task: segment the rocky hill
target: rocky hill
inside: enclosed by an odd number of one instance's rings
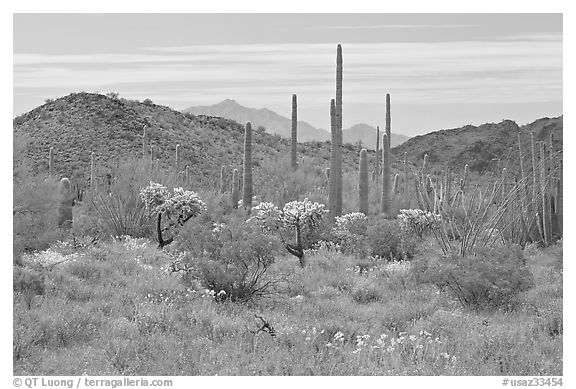
[[[375,150],[376,146],[376,136],[377,132],[376,128],[364,123],[360,123],[342,131],[343,135],[343,142],[355,144],[360,141],[362,146],[371,150]],[[407,141],[410,137],[400,134],[391,133],[391,147],[393,148]],[[379,134],[382,135],[383,126]]]
[[[90,154],[94,151],[101,170],[115,167],[123,159],[143,158],[142,136],[145,125],[155,158],[164,166],[174,165],[176,144],[180,144],[182,165],[190,165],[198,179],[212,186],[218,180],[221,166],[242,169],[244,127],[233,120],[179,112],[168,107],[157,105],[149,100],[142,102],[89,93],[74,93],[42,105],[14,119],[14,168],[25,164],[35,174],[47,174],[49,147],[54,147],[56,174],[70,176],[78,173],[86,175],[89,170]],[[534,131],[538,140],[548,140],[549,134],[553,134],[556,149],[562,148],[562,117],[541,119],[521,127],[510,121],[438,131],[412,138],[391,150],[397,169],[405,151],[411,165],[420,167],[424,154],[428,154],[431,167],[450,166],[461,169],[468,162],[472,171],[481,172],[493,165],[495,158],[513,161],[517,156],[517,133],[521,132],[525,150],[529,145],[529,132]],[[289,139],[254,129],[254,165],[256,169],[289,157]],[[330,166],[330,143],[313,141],[299,144],[299,155],[321,169]],[[346,143],[343,147],[344,171],[355,172],[358,168],[359,147]],[[370,171],[374,165],[374,151],[369,151]]]
[[[394,155],[398,161],[406,152],[409,160],[421,165],[425,154],[428,154],[428,160],[432,168],[449,166],[456,169],[461,169],[465,164],[469,165],[470,170],[480,173],[489,170],[493,170],[499,158],[503,167],[508,165],[516,170],[518,166],[518,132],[521,136],[523,149],[526,153],[530,146],[530,133],[534,132],[536,141],[549,141],[550,132],[553,134],[554,147],[558,150],[563,149],[563,116],[555,118],[543,118],[519,127],[515,122],[508,120],[497,123],[484,124],[478,127],[470,125],[459,128],[436,131],[414,137],[392,150]]]

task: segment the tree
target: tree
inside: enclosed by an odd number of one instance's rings
[[[275,234],[279,237],[287,250],[293,255],[298,257],[301,267],[305,267],[305,262],[303,240],[303,234],[309,232],[322,223],[323,215],[328,212],[325,208],[325,204],[313,203],[306,198],[302,201],[293,201],[285,204],[282,210],[278,209],[273,203],[268,202],[264,202],[253,208],[255,215],[249,219],[259,224],[264,231]],[[295,243],[287,242],[284,237],[285,233],[294,231],[296,240]]]
[[[195,192],[185,190],[180,187],[173,189],[173,193],[170,193],[166,187],[160,184],[150,181],[150,184],[145,188],[141,189],[140,196],[145,205],[147,213],[151,216],[156,216],[157,220],[157,238],[160,249],[173,242],[173,236],[164,241],[162,233],[176,227],[182,226],[189,220],[207,209],[205,204]],[[167,226],[162,229],[162,216],[166,217]]]

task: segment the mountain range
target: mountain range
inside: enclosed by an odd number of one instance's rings
[[[291,138],[291,119],[282,116],[266,108],[258,109],[245,107],[241,105],[234,100],[227,99],[217,104],[208,106],[192,106],[185,109],[181,112],[198,115],[200,114],[209,116],[222,117],[234,120],[240,123],[244,123],[250,121],[254,127],[263,126],[269,133],[279,135],[286,138]],[[347,129],[343,129],[343,143],[350,143],[355,144],[359,142],[365,147],[374,150],[376,146],[376,128],[362,122]],[[330,140],[330,132],[320,128],[316,128],[304,121],[298,121],[298,142],[317,141],[325,141]],[[409,137],[404,135],[392,133],[391,140],[391,146],[394,147],[409,139]]]

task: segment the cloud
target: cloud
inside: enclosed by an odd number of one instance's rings
[[[114,90],[125,96],[135,90],[148,91],[148,96],[160,96],[171,101],[189,99],[188,104],[208,104],[210,96],[234,97],[246,101],[261,100],[260,107],[268,101],[284,101],[286,96],[295,93],[306,95],[311,104],[322,105],[334,95],[335,59],[336,46],[331,44],[249,44],[245,45],[206,45],[171,47],[149,47],[132,54],[72,55],[42,55],[34,53],[14,53],[14,91],[47,89],[90,90]],[[562,41],[557,39],[538,39],[526,37],[521,40],[472,41],[425,43],[421,42],[363,43],[344,44],[344,97],[347,102],[380,101],[388,91],[393,93],[396,102],[417,104],[476,103],[558,101],[562,99]]]

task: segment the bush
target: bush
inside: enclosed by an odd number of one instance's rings
[[[428,261],[423,259],[416,262],[412,268],[418,282],[430,283],[434,284],[442,290],[446,290],[451,294],[465,307],[476,311],[500,309],[508,310],[515,307],[519,294],[534,286],[534,279],[527,266],[521,248],[517,246],[479,249],[474,256],[462,257],[456,254],[440,257],[435,260]]]
[[[268,271],[274,260],[274,255],[279,249],[279,243],[276,239],[245,223],[233,222],[229,224],[219,223],[212,224],[202,223],[186,226],[179,233],[178,248],[189,248],[192,252],[183,252],[177,259],[178,263],[172,266],[172,271],[179,270],[184,270],[185,274],[183,280],[188,284],[192,284],[194,279],[199,280],[203,287],[212,291],[217,295],[219,300],[246,301],[269,294],[273,285],[281,280],[270,276]]]
[[[354,255],[358,257],[365,257],[369,254],[367,236],[367,217],[362,213],[355,212],[340,216],[335,218],[335,226],[332,230],[333,238],[333,243],[336,243],[343,254]]]
[[[399,224],[396,220],[389,220],[381,218],[374,218],[369,221],[368,230],[368,243],[371,255],[377,257],[392,260],[405,260],[413,258],[416,248],[416,244],[413,238],[407,234],[402,234]]]
[[[23,177],[23,180],[14,180],[13,229],[15,260],[17,260],[20,251],[41,251],[46,249],[54,242],[65,239],[68,234],[64,229],[59,228],[57,222],[58,212],[57,183],[53,180],[46,180],[40,177]]]

